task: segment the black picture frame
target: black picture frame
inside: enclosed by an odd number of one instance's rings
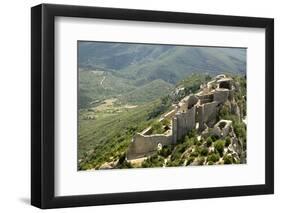
[[[270,18],[264,18],[233,16],[201,14],[172,12],[107,8],[97,7],[74,6],[46,4],[42,4],[31,8],[31,204],[42,209],[52,208],[114,204],[147,202],[177,200],[187,199],[210,198],[267,194],[274,194],[274,20]],[[247,27],[254,28],[264,28],[266,36],[265,61],[265,92],[266,96],[265,125],[265,184],[259,185],[231,186],[208,188],[170,190],[104,194],[63,196],[57,197],[54,195],[55,183],[54,159],[55,107],[54,62],[55,58],[54,29],[54,24],[55,18],[60,16],[68,17],[92,18],[154,22],[209,25]]]

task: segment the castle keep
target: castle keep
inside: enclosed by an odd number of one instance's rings
[[[218,111],[220,108],[227,100],[232,101],[235,88],[233,84],[232,78],[227,77],[224,75],[218,75],[211,81],[206,84],[202,85],[199,92],[185,97],[177,104],[174,107],[171,111],[162,116],[159,120],[160,122],[164,119],[167,119],[171,121],[169,125],[165,126],[165,132],[162,134],[152,134],[152,129],[150,127],[139,133],[134,136],[127,152],[127,160],[133,160],[135,159],[149,156],[163,146],[175,143],[186,135],[190,130],[195,129],[202,132],[207,127],[212,127],[217,123]]]

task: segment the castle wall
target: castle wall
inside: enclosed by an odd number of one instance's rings
[[[195,120],[196,112],[196,107],[192,107],[194,108],[189,109],[185,112],[181,113],[178,113],[174,116],[177,118],[173,120],[173,134],[177,134],[175,135],[177,136],[173,139],[175,143],[175,138],[176,138],[177,141],[187,134],[190,130],[194,129],[196,124]]]
[[[176,113],[176,110],[174,109],[164,115],[164,118],[168,119],[172,119]]]
[[[180,102],[178,106],[178,108],[179,106],[178,111],[183,112],[185,112],[186,111],[188,107],[188,103],[184,101],[185,102]]]
[[[178,117],[174,116],[172,122],[172,141],[175,145],[177,142],[177,131],[178,125],[177,118]]]
[[[127,159],[129,160],[149,156],[157,150],[158,144],[167,145],[174,143],[183,138],[188,132],[196,127],[196,122],[199,122],[199,130],[202,131],[207,124],[210,127],[216,123],[218,110],[221,103],[224,103],[228,100],[232,101],[234,94],[231,79],[226,79],[225,75],[218,75],[215,81],[208,83],[209,91],[202,91],[194,95],[190,95],[182,99],[177,105],[177,107],[164,115],[161,119],[167,118],[172,120],[172,129],[170,131],[169,135],[159,134],[151,135],[151,127],[145,130],[141,133],[137,133],[133,139],[132,143],[129,146],[127,153]],[[226,135],[229,130],[228,126],[222,130],[218,127],[214,127],[218,134]],[[231,107],[240,115],[239,109]],[[213,83],[218,83],[216,89],[213,88]]]
[[[187,99],[187,100],[188,105],[187,103],[188,107],[187,105],[188,109],[192,108],[194,105],[198,103],[199,99],[194,95],[189,95]]]
[[[218,89],[214,91],[214,101],[215,101],[219,103],[223,103],[227,101],[229,96],[229,90],[225,89]]]
[[[206,123],[208,125],[213,124],[215,123],[217,118],[217,114],[218,108],[217,109],[218,103],[219,102],[214,101],[214,102],[203,104],[205,105],[199,106],[198,111],[198,116],[199,128],[201,131],[204,127],[204,123]]]
[[[155,151],[156,151],[159,143],[163,146],[164,145],[168,145],[172,143],[172,135],[154,134],[156,135],[144,135],[137,133],[133,139],[132,143],[130,143],[127,153],[127,159],[129,160],[137,158],[145,157],[146,155]]]

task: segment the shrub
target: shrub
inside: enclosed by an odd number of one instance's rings
[[[203,144],[203,140],[201,138],[199,141],[196,137],[196,145],[201,146]]]
[[[203,156],[207,156],[208,154],[208,148],[204,147],[200,147],[199,150],[200,155]]]
[[[167,167],[171,167],[182,166],[184,162],[182,159],[177,159],[173,161],[168,161],[166,165]]]
[[[156,154],[153,155],[142,162],[142,166],[140,166],[144,168],[155,167],[162,167],[164,163],[164,158],[160,156],[159,156]]]
[[[186,150],[186,144],[180,144],[176,147],[176,151],[182,153]]]
[[[205,161],[205,158],[203,157],[199,157],[197,160],[197,161],[199,165],[203,165]]]
[[[215,149],[219,152],[220,156],[224,156],[223,155],[225,144],[226,143],[222,140],[217,140],[214,145]]]
[[[198,137],[196,137],[190,138],[193,140],[193,144],[196,145],[200,145],[200,143],[198,139],[196,138]]]
[[[219,136],[216,135],[212,135],[211,138],[213,142],[214,142],[219,139]]]
[[[230,113],[229,114],[230,111],[228,106],[227,105],[223,105],[219,111],[218,115],[220,119],[223,119],[228,117]]]
[[[171,156],[171,160],[174,161],[177,159],[180,159],[181,157],[182,152],[181,154],[180,152],[176,150],[176,151],[173,152]]]
[[[195,138],[197,135],[197,133],[195,129],[191,129],[193,130],[189,131],[188,136],[190,138]]]
[[[230,137],[226,137],[225,142],[225,147],[227,147],[231,144],[231,140]]]
[[[161,134],[165,131],[164,130],[161,123],[157,121],[155,122],[151,125],[151,128],[152,134]]]
[[[189,155],[192,157],[197,157],[199,154],[196,150],[194,151]]]
[[[223,157],[224,163],[225,164],[232,164],[233,163],[233,159],[232,156],[228,155],[226,155]]]
[[[192,147],[190,146],[194,145],[194,141],[192,137],[191,140],[187,135],[184,140],[184,142],[187,146],[188,147]]]
[[[160,122],[165,126],[169,126],[170,124],[170,120],[166,118],[165,118]]]
[[[239,122],[235,122],[233,125],[234,129],[234,131],[237,137],[239,138],[246,139],[246,128],[244,124]]]
[[[220,158],[219,154],[216,154],[214,153],[212,154],[207,157],[207,161],[210,162],[217,162]]]
[[[194,161],[195,157],[189,157],[187,160],[186,165],[189,165]]]
[[[213,141],[211,137],[208,137],[206,141],[206,145],[209,147],[212,145]]]
[[[162,157],[167,158],[170,154],[171,156],[172,150],[172,146],[170,146],[164,145],[160,151],[159,150],[159,155],[164,156]]]

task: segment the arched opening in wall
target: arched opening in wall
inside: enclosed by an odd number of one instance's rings
[[[222,129],[226,126],[226,122],[223,121],[218,124],[220,125],[218,125],[220,129]]]
[[[227,89],[231,90],[231,83],[228,81],[223,81],[219,83],[219,88]]]

